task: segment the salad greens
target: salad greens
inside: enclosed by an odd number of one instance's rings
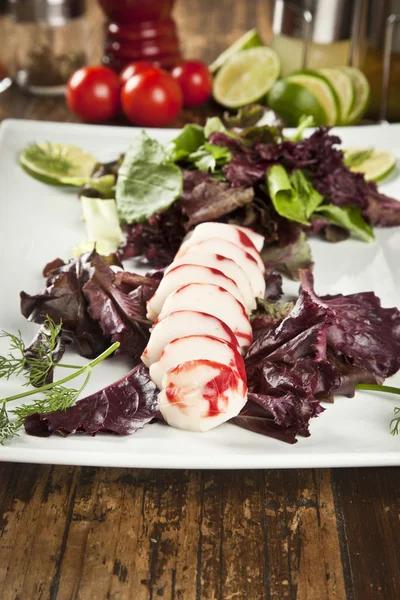
[[[84,222],[85,220],[88,239],[82,241],[74,251],[74,255],[78,256],[92,249],[95,243],[100,254],[107,255],[115,252],[121,243],[122,239],[122,235],[116,203],[114,199],[93,198],[81,196],[81,204]]]
[[[300,175],[301,171],[296,171],[294,175],[290,176],[282,165],[273,165],[268,170],[266,178],[268,187],[268,191],[275,209],[278,214],[290,220],[306,225],[310,225],[307,215],[306,207],[309,203],[309,195],[305,194],[303,189],[298,189],[304,184],[300,180]],[[296,179],[296,186],[292,185]]]
[[[143,131],[134,138],[119,169],[116,187],[116,202],[120,219],[127,224],[146,221],[156,212],[165,210],[182,194],[182,174],[180,169],[169,159],[163,146]]]
[[[4,398],[0,398],[0,445],[16,435],[27,417],[35,413],[46,413],[66,409],[74,405],[76,401],[88,383],[93,368],[113,353],[119,346],[118,342],[113,344],[99,356],[84,366],[64,364],[54,360],[54,354],[57,348],[62,329],[62,323],[56,324],[50,317],[46,317],[42,331],[42,335],[35,347],[35,352],[28,353],[19,331],[17,336],[3,331],[0,337],[7,337],[10,341],[10,350],[8,355],[0,357],[0,378],[9,379],[13,376],[24,375],[26,386],[31,386],[35,388],[24,392]],[[72,370],[72,373],[54,382],[48,380],[49,373],[52,373],[55,366]],[[7,410],[7,403],[22,399],[31,396],[36,396],[33,402],[28,405],[23,404]],[[86,377],[78,389],[66,387],[66,383],[82,375]],[[10,416],[14,417],[14,420],[10,420]]]
[[[225,147],[206,142],[201,146],[188,156],[188,160],[192,162],[195,167],[201,171],[214,173],[217,168],[220,168],[231,161],[231,152]]]
[[[360,209],[355,207],[342,207],[334,205],[323,205],[316,208],[315,212],[322,215],[332,223],[332,224],[337,225],[351,232],[360,239],[367,242],[373,241],[375,238],[372,227],[362,217]]]
[[[85,184],[80,194],[88,231],[87,240],[83,240],[73,253],[94,248],[94,241],[102,252],[114,251],[121,239],[119,227],[123,226],[122,256],[139,256],[162,267],[171,259],[186,231],[203,220],[222,219],[253,227],[266,238],[266,246],[281,248],[299,238],[298,233],[283,223],[293,224],[309,235],[321,234],[331,241],[338,241],[352,235],[366,242],[374,240],[372,225],[400,225],[400,203],[379,193],[375,183],[365,181],[363,176],[348,169],[369,155],[370,149],[345,155],[336,147],[340,141],[325,128],[319,128],[310,137],[303,139],[304,130],[312,124],[310,116],[302,118],[295,133],[289,138],[284,137],[282,120],[272,111],[260,105],[250,105],[240,109],[236,115],[209,118],[204,127],[196,124],[187,124],[171,142],[163,145],[143,131],[136,135],[123,158],[104,165],[97,163],[95,158],[72,146],[47,143],[29,145],[20,155],[21,164],[32,174],[49,183]],[[294,233],[291,241],[284,233],[286,228]],[[115,198],[117,214],[111,201]],[[109,204],[102,207],[101,198]],[[174,231],[176,240],[171,246]],[[93,202],[85,198],[97,198]]]
[[[197,151],[203,144],[205,140],[204,128],[196,124],[189,124],[184,126],[180,133],[172,141],[167,148],[170,159],[173,163],[186,158],[191,154]]]

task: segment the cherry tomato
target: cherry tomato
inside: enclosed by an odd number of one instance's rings
[[[172,70],[171,75],[178,82],[182,89],[184,105],[189,107],[198,105],[203,103],[210,97],[212,90],[212,77],[206,64],[196,60],[185,61],[178,65]]]
[[[125,83],[122,89],[121,98],[123,110],[130,121],[136,125],[153,127],[164,126],[176,118],[182,107],[182,92],[177,82],[166,72],[161,69],[153,68],[136,74]]]
[[[102,66],[92,66],[81,68],[71,75],[67,85],[66,96],[67,104],[71,111],[86,121],[97,122],[104,122],[116,116],[120,108],[120,95],[121,83],[118,75],[106,67]]]
[[[122,81],[124,83],[133,76],[139,73],[153,68],[153,64],[148,61],[136,61],[138,62],[133,62],[129,64],[122,70],[120,74],[120,78]]]

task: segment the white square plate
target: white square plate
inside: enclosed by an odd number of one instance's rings
[[[290,445],[226,424],[206,434],[185,432],[158,424],[150,425],[128,438],[109,435],[38,438],[24,434],[0,448],[0,460],[7,461],[100,466],[169,468],[279,468],[400,465],[400,438],[389,435],[389,424],[395,406],[400,404],[400,399],[389,395],[358,392],[354,398],[338,397],[321,416],[311,421],[311,438],[299,438],[298,444]],[[96,155],[101,160],[109,160],[125,150],[136,130],[132,128],[10,120],[2,123],[0,130],[0,330],[15,332],[20,328],[27,342],[33,337],[38,326],[26,322],[20,313],[19,294],[21,290],[36,294],[43,288],[42,267],[57,256],[67,260],[73,247],[85,236],[76,191],[69,192],[46,185],[29,177],[17,164],[17,153],[31,141],[48,141],[73,143]],[[373,290],[387,307],[400,305],[400,228],[376,230],[376,243],[367,244],[352,239],[335,245],[319,240],[310,240],[315,263],[315,284],[318,293],[350,293]],[[345,145],[374,146],[391,150],[400,158],[400,125],[386,126],[350,127],[336,130]],[[105,386],[127,372],[128,364],[122,359],[113,359],[94,371],[86,392],[91,393]],[[381,189],[388,194],[400,199],[400,177],[389,177]],[[18,392],[18,383],[0,382],[0,398]],[[152,129],[149,133],[163,142],[173,138],[177,131]],[[7,350],[6,340],[0,340],[0,354]],[[292,291],[298,287],[285,281],[286,289]],[[392,385],[400,385],[399,375],[391,379]],[[85,359],[73,358],[83,364]]]

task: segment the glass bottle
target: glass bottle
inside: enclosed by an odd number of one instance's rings
[[[32,93],[42,95],[60,95],[64,93],[65,86],[71,74],[77,69],[85,65],[87,61],[87,44],[88,36],[87,23],[84,15],[85,11],[85,0],[9,0],[11,16],[11,40],[13,44],[13,56],[11,60],[11,75],[18,85],[23,89]]]
[[[164,68],[171,68],[181,61],[179,42],[175,22],[172,16],[172,12],[175,0],[98,0],[100,5],[108,20],[105,31],[106,35],[104,45],[103,63],[117,71],[121,70],[132,61],[143,60],[150,61]]]

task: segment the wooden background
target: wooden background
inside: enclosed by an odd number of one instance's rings
[[[162,471],[40,466],[2,463],[0,467],[0,600],[7,600],[252,600],[398,600],[400,596],[400,472],[399,468],[266,471]],[[269,29],[269,11],[267,0],[177,0],[176,14],[185,55],[210,61],[235,38],[256,24],[267,38]],[[11,89],[0,96],[0,118],[27,118],[74,121],[61,99],[37,99]],[[101,45],[101,15],[94,2],[89,2],[89,16],[93,62],[98,59]],[[216,108],[211,105],[182,115],[178,124],[194,119],[200,122]]]

